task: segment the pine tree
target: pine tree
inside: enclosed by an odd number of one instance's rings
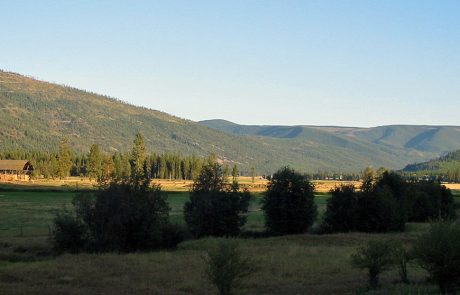
[[[95,144],[94,144],[90,147],[90,151],[88,155],[88,171],[90,179],[93,178],[100,180],[102,176],[102,166],[103,156],[100,149],[99,145]]]
[[[144,163],[146,155],[146,150],[144,138],[141,133],[137,133],[135,138],[133,142],[133,145],[131,153],[131,168],[132,172],[131,173],[132,177],[142,177],[144,165]]]
[[[68,138],[64,138],[61,142],[59,146],[58,160],[57,167],[57,173],[60,179],[62,179],[68,176],[72,167],[72,154],[70,149],[69,142]]]

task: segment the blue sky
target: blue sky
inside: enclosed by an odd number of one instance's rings
[[[460,1],[424,0],[386,1],[349,1],[345,0],[329,1],[254,1],[127,1],[82,0],[68,1],[15,1],[0,1],[2,35],[0,39],[0,68],[11,71],[116,97],[132,103],[163,111],[192,120],[220,118],[246,124],[327,125],[372,126],[391,124],[417,124],[460,125]]]

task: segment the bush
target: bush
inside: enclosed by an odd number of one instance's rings
[[[55,217],[53,221],[53,227],[51,239],[54,249],[59,252],[63,252],[68,251],[72,253],[78,253],[82,249],[83,249],[87,242],[87,228],[80,220],[76,218],[68,212],[58,213]]]
[[[207,264],[206,274],[209,279],[218,289],[220,295],[228,295],[232,294],[233,289],[239,286],[244,279],[253,273],[256,269],[254,262],[247,258],[244,258],[238,248],[238,243],[233,240],[224,240],[219,243],[217,247],[210,250],[205,258],[206,266]]]
[[[376,188],[369,194],[364,193],[359,195],[357,205],[357,220],[356,222],[358,231],[369,232],[379,232],[400,231],[405,229],[405,221],[402,217],[401,209],[398,203],[394,198],[391,191],[386,187],[382,188]]]
[[[424,222],[431,220],[454,220],[456,217],[454,198],[450,190],[438,182],[430,181],[424,181],[411,184],[408,194],[409,204],[409,221]]]
[[[378,286],[379,279],[378,277],[380,273],[390,268],[393,263],[392,248],[391,243],[384,241],[377,240],[375,241],[370,241],[365,245],[357,249],[356,253],[352,254],[351,260],[353,266],[364,269],[368,269],[369,279],[369,287],[373,289]]]
[[[393,258],[394,260],[394,264],[397,266],[400,277],[402,283],[409,283],[408,276],[408,264],[413,258],[413,256],[411,252],[406,248],[404,246],[401,241],[395,241],[394,243],[393,241],[392,252]]]
[[[243,192],[239,192],[235,184],[229,189],[226,185],[220,165],[210,160],[203,168],[199,176],[195,181],[190,195],[190,199],[184,206],[184,217],[191,233],[196,237],[211,236],[234,236],[239,234],[242,226],[246,223],[246,218],[245,214],[248,210],[250,195],[247,191]]]
[[[189,201],[185,204],[184,209],[185,219],[190,231],[195,237],[214,236],[235,236],[239,234],[246,221],[246,216],[242,214],[247,212],[250,197],[249,193],[231,192],[219,191],[221,192],[199,193],[192,193]]]
[[[414,247],[414,255],[421,267],[427,270],[431,277],[438,285],[442,293],[452,292],[460,287],[460,225],[452,223],[441,223],[432,225],[428,232],[420,236]]]
[[[358,196],[353,185],[344,185],[331,190],[331,197],[327,201],[327,207],[322,226],[322,230],[329,232],[348,232],[356,230],[357,226],[357,201]]]
[[[117,251],[126,252],[140,250],[145,250],[162,247],[163,229],[168,223],[169,213],[169,207],[166,201],[166,196],[158,186],[151,188],[146,184],[124,182],[120,183],[112,183],[108,186],[97,191],[95,198],[83,193],[74,200],[78,217],[85,222],[89,229],[92,240],[92,244],[95,251]]]
[[[332,196],[328,201],[323,223],[322,230],[328,232],[345,232],[352,231],[377,232],[400,231],[404,230],[407,218],[406,193],[406,184],[397,174],[385,172],[374,183],[374,178],[368,170],[361,192],[357,192],[353,186],[344,186],[336,188],[331,191]]]
[[[173,249],[177,248],[177,245],[185,240],[189,238],[189,233],[187,229],[183,226],[178,224],[166,224],[162,229],[162,246],[166,248]]]
[[[268,186],[268,188],[263,198],[263,204],[262,208],[265,214],[265,223],[268,230],[276,234],[290,234],[306,232],[313,223],[317,215],[317,208],[314,202],[314,185],[308,180],[307,176],[296,172],[292,169],[288,167],[284,167],[277,171],[273,176]]]

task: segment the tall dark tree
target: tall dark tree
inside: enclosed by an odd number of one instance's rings
[[[250,196],[248,192],[239,192],[235,190],[228,189],[223,174],[221,165],[211,159],[203,167],[201,172],[194,183],[190,195],[190,199],[184,206],[184,216],[191,233],[197,237],[210,236],[233,236],[238,234],[246,221],[245,213],[248,209]]]
[[[362,181],[361,191],[365,193],[369,192],[373,189],[373,185],[375,181],[375,173],[372,167],[367,167],[362,173],[361,177]]]
[[[331,197],[327,201],[327,208],[325,214],[324,213],[323,230],[329,232],[347,232],[356,230],[357,226],[357,214],[358,194],[353,185],[344,185],[331,190]]]
[[[88,156],[88,174],[90,178],[93,178],[99,180],[101,179],[103,170],[102,164],[103,160],[103,156],[100,148],[98,144],[95,144],[91,145],[90,150]]]
[[[72,153],[70,147],[68,138],[65,138],[60,142],[58,155],[57,172],[58,176],[62,179],[68,176],[69,176],[71,168],[72,168]]]
[[[268,188],[263,198],[263,204],[262,208],[265,214],[265,223],[268,230],[276,234],[292,234],[306,232],[313,223],[317,215],[317,208],[314,202],[314,185],[309,181],[307,176],[303,175],[288,167],[284,167],[277,171],[273,176],[268,186]]]
[[[131,173],[133,178],[142,178],[144,175],[144,163],[146,156],[146,150],[144,138],[142,134],[141,133],[137,133],[133,142],[133,145],[131,153],[131,167],[132,173]]]

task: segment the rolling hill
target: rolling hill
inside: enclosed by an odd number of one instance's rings
[[[347,153],[343,150],[355,152],[349,156],[359,155],[369,159],[367,163],[374,163],[373,166],[382,166],[395,169],[399,166],[403,168],[402,162],[406,161],[411,158],[427,159],[434,158],[460,148],[460,127],[456,126],[393,125],[368,128],[329,126],[302,126],[239,125],[225,120],[207,120],[200,123],[211,128],[232,134],[253,138],[286,140],[290,142],[293,148],[300,146],[321,146],[327,149],[343,149],[335,152]],[[401,159],[401,163],[394,163],[395,158]]]
[[[119,100],[61,85],[53,84],[17,74],[0,71],[0,150],[5,151],[20,149],[31,151],[55,151],[60,140],[65,136],[69,137],[73,149],[80,153],[87,152],[91,144],[98,143],[108,152],[129,150],[136,131],[141,131],[146,139],[147,148],[152,152],[172,152],[187,155],[206,156],[211,153],[215,153],[225,161],[239,164],[243,172],[254,166],[258,173],[271,173],[280,166],[289,165],[307,172],[326,171],[356,172],[369,165],[399,169],[410,163],[425,161],[460,147],[460,128],[439,126],[387,126],[372,128],[324,127],[312,126],[244,126],[221,120],[206,121],[198,123],[151,109],[131,105]]]

